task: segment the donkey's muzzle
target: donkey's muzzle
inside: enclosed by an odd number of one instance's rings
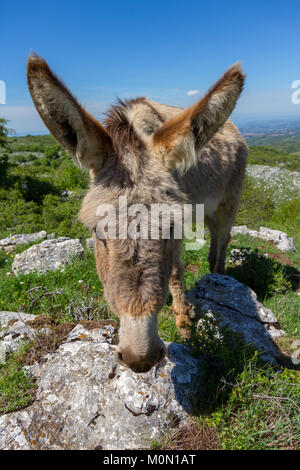
[[[116,354],[116,358],[119,363],[128,367],[135,373],[145,373],[151,370],[151,368],[157,364],[162,361],[166,354],[166,348],[162,341],[162,344],[145,357],[138,356],[132,352],[132,350],[128,348],[122,351],[120,349]]]

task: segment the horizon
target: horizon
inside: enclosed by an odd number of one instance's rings
[[[142,96],[163,103],[186,107],[196,102],[234,62],[241,61],[247,77],[245,89],[232,115],[232,120],[239,126],[251,121],[267,121],[277,119],[300,120],[300,104],[292,103],[292,94],[300,90],[298,34],[300,23],[300,7],[289,0],[283,4],[279,1],[272,2],[272,7],[256,0],[249,6],[233,0],[225,4],[218,0],[213,5],[201,4],[195,0],[183,1],[167,1],[162,4],[155,0],[148,5],[132,0],[129,7],[118,0],[113,5],[87,0],[84,4],[78,1],[52,2],[45,13],[43,5],[35,0],[27,3],[19,1],[2,6],[2,13],[0,21],[0,40],[3,45],[0,78],[6,85],[6,104],[0,104],[0,116],[9,120],[9,125],[17,134],[48,133],[32,103],[26,84],[26,62],[29,51],[35,50],[65,82],[71,91],[92,115],[101,120],[105,111],[118,95],[121,99]]]
[[[285,116],[272,116],[266,117],[268,116],[260,117],[262,116],[254,117],[256,116],[246,117],[238,117],[238,119],[233,120],[234,122],[241,130],[250,128],[255,125],[262,126],[268,123],[274,123],[274,125],[284,122],[285,123],[291,123],[295,121],[297,126],[300,128],[300,116],[292,116],[289,115]],[[12,129],[13,132],[9,132],[8,135],[10,137],[17,137],[36,136],[51,135],[51,133],[45,126],[45,129],[37,130],[31,130],[27,132],[16,132]]]

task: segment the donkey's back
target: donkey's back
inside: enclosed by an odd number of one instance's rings
[[[204,147],[195,152],[195,143],[191,142],[190,153],[194,154],[190,160],[192,164],[187,168],[175,169],[173,175],[189,198],[190,202],[196,204],[204,204],[205,222],[208,226],[211,234],[211,247],[209,255],[210,268],[212,272],[224,272],[226,250],[230,237],[230,232],[236,215],[244,181],[248,152],[248,147],[240,132],[229,118],[211,138]],[[150,102],[151,106],[167,121],[183,113],[181,108]]]

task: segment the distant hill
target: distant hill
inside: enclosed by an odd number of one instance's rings
[[[264,165],[281,167],[293,171],[300,171],[300,156],[298,155],[285,153],[275,148],[258,145],[250,145],[249,148],[249,152],[248,163],[255,165]],[[250,142],[247,140],[248,146]]]
[[[245,138],[248,145],[255,146],[263,146],[271,147],[286,154],[300,155],[300,120],[273,120],[265,122],[252,122],[239,128]]]

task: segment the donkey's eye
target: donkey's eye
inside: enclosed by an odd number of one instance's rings
[[[154,131],[155,130],[151,127],[146,127],[148,128],[144,128],[143,131],[146,135],[152,135]]]

